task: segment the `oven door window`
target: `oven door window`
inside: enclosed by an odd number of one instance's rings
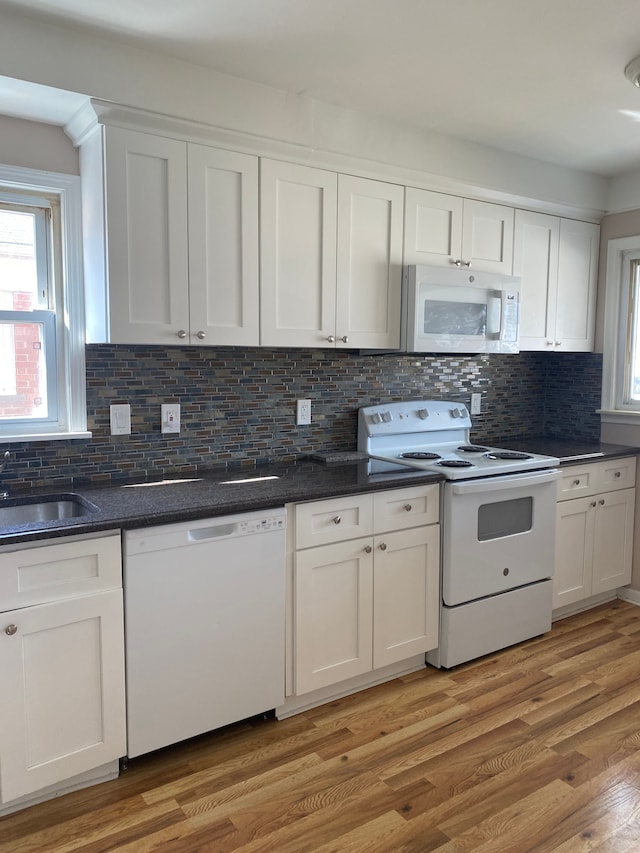
[[[506,537],[526,532],[532,529],[533,523],[533,498],[529,496],[515,499],[483,504],[478,507],[478,524],[477,535],[478,541],[488,541]]]

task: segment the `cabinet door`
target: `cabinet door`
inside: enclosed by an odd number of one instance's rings
[[[373,642],[373,669],[394,663],[438,647],[439,597],[439,525],[430,525],[399,532],[384,534],[375,538]]]
[[[594,497],[562,501],[557,504],[556,525],[555,569],[553,583],[553,609],[558,608],[588,598],[592,593],[592,563],[596,502]]]
[[[471,265],[471,269],[511,275],[513,268],[513,249],[514,209],[496,204],[464,199],[463,218],[462,261]]]
[[[514,254],[513,275],[521,277],[520,330],[520,349],[525,350],[535,350],[552,351],[555,343],[557,280],[560,227],[560,218],[543,214],[518,210],[515,215]]]
[[[599,237],[599,226],[595,224],[562,219],[560,227],[560,237],[558,267],[558,283],[555,339],[563,351],[592,351],[594,338],[597,272]]]
[[[397,348],[400,343],[400,323],[404,187],[383,182],[341,175],[338,180],[337,290],[336,317],[336,346],[341,347],[374,348]]]
[[[261,345],[266,346],[333,346],[335,337],[337,187],[337,174],[322,170],[262,158],[260,165],[260,269],[261,291]]]
[[[627,489],[614,492],[610,492],[596,496],[597,504],[595,515],[595,525],[593,551],[593,568],[592,595],[618,588],[631,582],[635,489]]]
[[[0,636],[0,671],[2,679],[0,698],[0,796],[6,802],[85,772],[124,755],[126,751],[125,726],[123,623],[122,590],[112,591],[2,613]],[[7,634],[8,626],[15,626],[15,632]]]
[[[257,346],[259,342],[258,238],[258,157],[197,145],[188,145],[189,272],[190,343]]]
[[[178,344],[189,328],[187,218],[187,172],[186,143],[179,141],[109,126],[106,131],[107,222],[110,319],[110,342],[115,343],[148,344]]]
[[[295,553],[294,580],[294,691],[300,695],[370,671],[372,666],[373,557],[371,539],[359,539],[352,541],[309,549]]]
[[[408,265],[415,264],[450,266],[461,258],[462,246],[463,198],[414,188],[407,188],[405,192],[405,218],[404,263]]]

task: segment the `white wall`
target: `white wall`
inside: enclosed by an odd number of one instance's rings
[[[486,187],[502,193],[593,211],[596,219],[605,208],[607,179],[574,170],[566,169],[440,135],[426,133],[221,74],[199,66],[134,48],[128,43],[93,36],[82,30],[56,26],[3,9],[0,33],[0,74],[124,104],[298,145],[306,151],[313,149],[363,158],[450,179],[474,187]]]
[[[0,115],[0,160],[4,165],[48,171],[66,174],[79,175],[79,161],[78,152],[61,128],[48,125]]]

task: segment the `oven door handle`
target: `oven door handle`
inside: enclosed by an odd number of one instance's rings
[[[560,471],[556,469],[542,471],[500,475],[478,479],[446,483],[445,485],[450,488],[453,494],[489,493],[495,491],[503,491],[512,488],[518,488],[541,485],[559,480]]]

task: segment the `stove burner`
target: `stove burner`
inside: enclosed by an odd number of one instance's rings
[[[515,451],[493,451],[486,454],[486,458],[497,460],[524,460],[533,458],[531,454]]]
[[[429,460],[440,459],[441,457],[438,453],[417,451],[415,452],[408,452],[401,454],[401,458],[409,459],[424,460]]]
[[[466,445],[462,445],[457,448],[458,451],[467,452],[471,453],[472,452],[485,452],[489,450],[489,448],[483,446],[477,445],[470,444]]]
[[[460,468],[473,467],[473,463],[466,460],[445,459],[434,464],[444,467],[453,468]]]

